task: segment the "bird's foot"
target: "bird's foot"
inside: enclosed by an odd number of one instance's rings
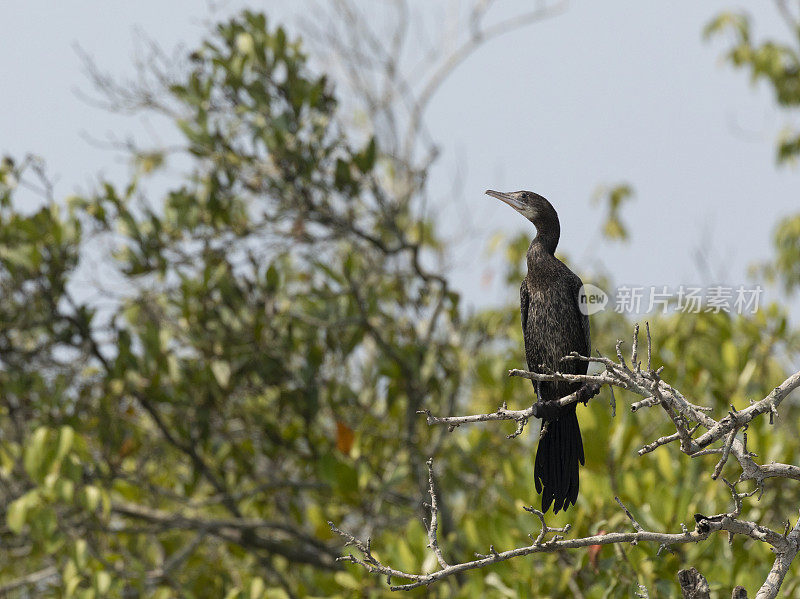
[[[576,393],[579,402],[583,402],[586,406],[589,400],[599,394],[601,387],[601,385],[594,383],[584,383],[581,387]]]
[[[730,515],[726,514],[720,514],[713,516],[709,517],[704,515],[700,513],[696,513],[694,516],[697,532],[701,534],[707,534],[710,530],[710,523],[715,522],[719,522],[726,517]]]
[[[538,401],[533,406],[533,414],[535,418],[547,421],[557,420],[561,412],[561,407],[556,402]]]

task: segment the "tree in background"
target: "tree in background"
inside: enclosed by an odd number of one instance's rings
[[[537,521],[520,508],[532,500],[533,434],[509,439],[494,426],[447,428],[427,425],[419,409],[435,414],[488,413],[499,406],[529,407],[530,386],[504,376],[521,361],[517,304],[474,312],[464,310],[437,262],[448,254],[428,214],[427,176],[438,152],[424,129],[424,108],[440,82],[484,40],[562,9],[548,5],[512,22],[484,25],[490,3],[478,2],[466,16],[465,38],[443,51],[419,80],[408,81],[396,62],[408,40],[402,17],[393,33],[374,36],[352,3],[338,3],[340,33],[310,37],[340,56],[352,87],[343,96],[309,66],[299,41],[249,11],[219,25],[201,46],[168,71],[153,63],[148,85],[119,85],[93,71],[111,108],[155,112],[177,125],[183,140],[175,149],[126,147],[135,169],[127,186],[104,182],[93,194],[58,202],[39,162],[5,160],[0,171],[0,408],[0,590],[22,596],[290,597],[390,595],[384,580],[337,561],[342,543],[327,522],[372,540],[371,550],[383,562],[408,572],[434,571],[439,565],[427,546],[428,456],[434,456],[443,560],[461,562],[482,551],[524,546]],[[684,457],[665,447],[639,458],[636,450],[671,431],[654,409],[615,416],[597,400],[581,414],[587,458],[578,506],[548,523],[578,537],[631,528],[629,519],[612,498],[617,495],[645,530],[678,530],[695,515],[730,511],[731,491],[710,476],[721,456]],[[593,598],[647,589],[651,597],[674,595],[676,571],[693,565],[719,588],[760,586],[772,566],[772,553],[749,537],[711,535],[706,542],[664,550],[647,543],[563,551],[508,561],[448,579],[417,593],[465,597],[575,594]],[[775,304],[750,317],[707,313],[655,318],[652,364],[666,366],[659,376],[697,403],[722,413],[768,395],[789,373],[787,361],[799,348],[783,309]],[[790,462],[797,451],[797,407],[785,402],[775,427],[765,418],[749,422],[747,447],[767,461]],[[776,478],[764,482],[762,499],[745,501],[741,515],[779,531],[800,497],[794,486]],[[623,316],[605,313],[593,319],[593,339],[603,355],[614,355],[615,340],[631,328]],[[33,215],[19,211],[14,198],[27,187],[48,201]],[[509,280],[517,284],[526,240],[508,241]],[[161,179],[168,164],[186,165],[179,181]],[[635,401],[623,391],[616,398],[620,406]],[[787,579],[782,589],[789,595],[799,582]]]
[[[723,12],[707,25],[705,32],[706,37],[716,37],[726,34],[730,37],[730,48],[725,56],[726,60],[736,68],[748,71],[752,82],[766,82],[774,91],[776,103],[790,115],[794,115],[800,104],[800,6],[785,0],[775,0],[775,5],[789,33],[789,40],[765,40],[760,42],[755,39],[753,19],[747,13]],[[800,285],[800,213],[780,220],[774,238],[776,257],[772,264],[763,265],[761,269],[767,279],[781,284],[788,295],[792,295]],[[796,123],[789,122],[779,136],[776,159],[781,166],[795,165],[800,155],[800,132]]]

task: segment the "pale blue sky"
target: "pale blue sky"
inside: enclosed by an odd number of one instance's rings
[[[745,282],[746,265],[770,255],[770,235],[779,217],[797,209],[799,172],[774,167],[774,141],[787,117],[776,110],[769,90],[750,87],[745,75],[721,65],[722,39],[710,45],[701,39],[702,26],[719,10],[735,7],[726,1],[574,1],[565,14],[490,42],[455,72],[429,107],[428,125],[445,150],[431,183],[443,195],[454,177],[463,177],[464,197],[440,202],[437,214],[448,219],[447,232],[460,240],[452,262],[456,281],[471,303],[495,302],[503,292],[496,285],[482,286],[479,275],[494,264],[484,254],[487,239],[497,230],[516,231],[527,225],[515,212],[482,195],[486,188],[505,190],[532,189],[551,199],[562,219],[561,249],[584,271],[603,263],[619,284],[667,285]],[[62,197],[91,184],[98,172],[120,177],[124,168],[112,153],[90,146],[81,133],[97,138],[144,130],[146,122],[106,114],[75,96],[75,88],[89,89],[73,45],[78,42],[106,71],[130,76],[136,27],[169,50],[182,42],[191,45],[203,35],[208,14],[207,3],[187,0],[71,3],[31,0],[6,9],[0,24],[0,73],[4,81],[0,114],[0,152],[19,156],[31,151],[45,158]],[[637,197],[623,212],[633,237],[626,245],[597,244],[601,209],[588,203],[598,184],[632,183]],[[261,9],[287,20],[298,4],[275,2],[224,2],[222,14],[244,5]],[[758,33],[784,35],[771,3],[763,3],[757,16]],[[709,251],[711,274],[698,268],[694,253],[700,246]],[[511,13],[527,4],[520,0],[499,0],[498,15]]]

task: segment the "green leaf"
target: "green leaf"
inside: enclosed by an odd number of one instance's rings
[[[101,596],[105,596],[110,588],[112,580],[111,574],[104,570],[100,570],[95,575],[95,586],[97,593]]]
[[[336,162],[334,183],[337,189],[343,190],[352,185],[353,181],[350,169],[350,165],[342,159],[337,159]]]
[[[373,135],[363,151],[355,155],[353,159],[361,172],[366,173],[370,171],[374,166],[376,159],[376,143],[375,138]]]
[[[230,363],[220,360],[216,360],[211,363],[211,370],[220,387],[227,388],[230,380],[231,372],[231,368]]]
[[[67,454],[71,450],[75,435],[74,429],[71,426],[67,425],[60,428],[59,433],[58,446],[55,459],[59,461],[63,459]]]
[[[11,531],[16,534],[20,534],[25,524],[29,504],[30,500],[28,495],[26,494],[17,499],[10,504],[7,509],[6,520],[6,524]]]
[[[44,479],[44,472],[46,469],[48,433],[48,429],[42,426],[36,429],[30,439],[26,447],[24,455],[24,466],[29,476],[37,481]]]
[[[101,501],[101,494],[100,489],[93,485],[87,485],[84,489],[84,495],[85,505],[88,511],[95,512]]]
[[[267,292],[273,293],[277,290],[279,286],[280,280],[279,272],[274,263],[267,268],[266,274]]]
[[[76,539],[74,546],[74,555],[75,563],[79,571],[82,570],[86,567],[88,558],[88,542],[84,539]]]
[[[64,587],[64,593],[66,597],[71,597],[74,593],[75,590],[82,581],[82,579],[79,573],[76,565],[74,559],[68,559],[61,574]]]
[[[352,494],[358,492],[358,477],[356,469],[350,464],[337,459],[333,454],[328,454],[321,457],[318,463],[318,471],[320,478],[341,493],[348,493]]]
[[[265,585],[263,579],[260,577],[254,577],[251,581],[249,595],[250,599],[260,599],[264,593],[265,589]]]

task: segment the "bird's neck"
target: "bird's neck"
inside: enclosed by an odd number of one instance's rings
[[[538,235],[530,244],[527,254],[527,265],[528,277],[533,277],[534,279],[542,273],[549,271],[553,262],[557,260],[554,255],[555,244],[549,245],[544,244]]]
[[[529,257],[532,253],[537,257],[554,256],[560,235],[560,228],[557,222],[553,226],[537,228],[537,234],[529,248]]]

